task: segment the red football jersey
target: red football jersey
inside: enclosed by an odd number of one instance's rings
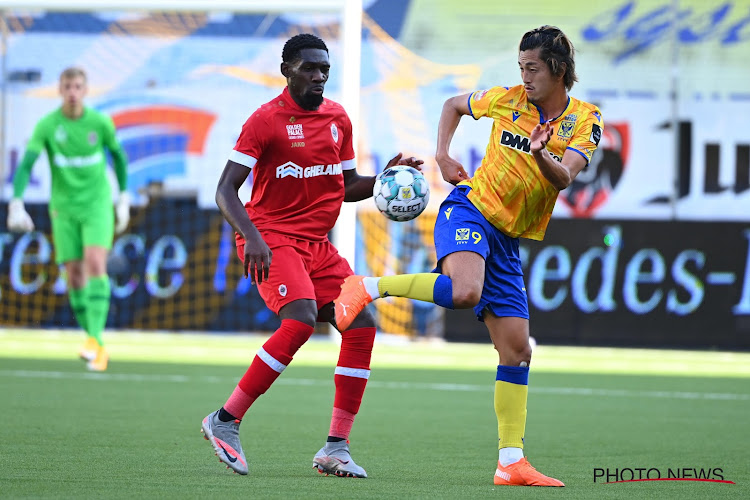
[[[281,95],[257,109],[244,124],[240,135],[229,159],[253,169],[253,185],[251,198],[245,207],[250,218],[259,230],[279,233],[295,238],[313,241],[324,241],[336,222],[344,199],[343,162],[350,168],[354,168],[353,160],[352,127],[349,117],[341,105],[326,98],[316,111],[304,110],[295,102],[285,87]],[[237,234],[238,242],[245,241]]]

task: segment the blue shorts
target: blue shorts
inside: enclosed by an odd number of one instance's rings
[[[483,322],[483,314],[486,309],[497,317],[512,317],[529,318],[528,305],[519,250],[519,240],[508,236],[488,222],[484,216],[469,200],[467,195],[471,188],[467,186],[458,186],[449,195],[441,205],[435,224],[434,237],[439,271],[444,257],[452,253],[462,251],[470,251],[481,255],[485,261],[485,278],[480,302],[474,309],[478,319]]]

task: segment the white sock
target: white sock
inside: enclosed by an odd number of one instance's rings
[[[362,281],[364,285],[367,292],[373,300],[377,299],[381,297],[380,293],[378,289],[378,284],[380,280],[380,277],[364,277]]]
[[[499,451],[499,458],[500,464],[504,467],[517,462],[523,458],[523,451],[521,448],[513,447],[508,447],[506,448],[501,448]]]

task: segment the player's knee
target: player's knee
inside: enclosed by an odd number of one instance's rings
[[[478,305],[481,298],[481,290],[474,287],[460,287],[458,288],[454,287],[453,296],[453,300],[454,308],[459,309],[469,309]]]
[[[508,366],[514,366],[527,367],[530,365],[532,353],[532,348],[528,341],[524,344],[520,344],[516,346],[512,346],[504,345],[501,351],[496,344],[495,348],[499,353],[501,364]]]
[[[516,354],[518,361],[518,366],[524,366],[528,367],[530,365],[532,353],[532,348],[528,341]]]
[[[86,284],[86,276],[82,270],[80,269],[73,272],[68,271],[68,275],[67,278],[70,288],[77,289],[82,289]]]
[[[314,327],[317,321],[318,312],[315,306],[315,301],[311,300],[296,300],[282,307],[279,312],[280,319],[291,319],[308,325]]]
[[[366,307],[365,309],[361,311],[352,323],[349,329],[362,328],[372,328],[376,326],[376,322],[374,317]]]

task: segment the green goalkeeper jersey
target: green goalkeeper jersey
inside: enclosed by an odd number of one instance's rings
[[[105,147],[111,151],[120,189],[125,191],[127,179],[125,154],[116,138],[114,124],[109,116],[89,107],[85,107],[82,116],[77,119],[71,119],[65,116],[60,108],[46,115],[37,123],[27,146],[27,150],[14,179],[14,197],[21,198],[29,178],[32,165],[42,150],[46,150],[51,170],[51,195],[49,209],[61,212],[70,212],[95,209],[100,206],[111,205],[112,195],[106,170],[107,166]]]

